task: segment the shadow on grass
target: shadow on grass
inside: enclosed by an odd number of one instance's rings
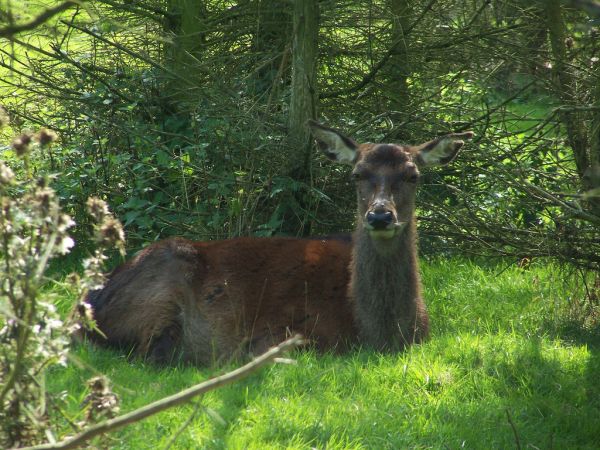
[[[589,354],[582,382],[582,387],[585,392],[585,399],[595,416],[600,418],[600,326],[582,326],[580,321],[572,320],[563,320],[556,323],[552,323],[548,325],[551,330],[551,336],[558,338],[572,345],[583,346],[587,349]],[[600,440],[597,441],[595,448],[600,448]],[[600,430],[600,424],[597,423],[597,430]]]
[[[335,390],[348,406],[334,405],[342,419],[323,413],[330,405],[316,401],[315,396],[327,394],[327,389],[317,390],[305,404],[321,411],[320,415],[307,410],[304,423],[285,417],[274,417],[272,425],[278,435],[292,435],[316,448],[332,447],[332,440],[365,448],[473,448],[477,449],[510,448],[564,448],[595,449],[600,428],[599,361],[597,351],[559,346],[544,338],[528,338],[512,335],[491,335],[460,348],[448,348],[447,353],[432,351],[426,346],[411,353],[392,356],[360,351],[346,358],[328,357],[321,370],[338,369],[346,373],[338,376],[344,383]],[[456,353],[468,350],[470,344],[477,357],[464,359]],[[351,408],[358,404],[356,414]]]
[[[345,355],[317,355],[308,351],[291,355],[300,362],[291,370],[267,367],[245,379],[201,399],[201,408],[189,429],[178,438],[176,448],[198,445],[219,449],[261,443],[320,448],[517,448],[517,441],[522,448],[597,448],[597,431],[600,427],[600,349],[597,331],[564,327],[539,337],[505,333],[478,336],[470,333],[432,337],[432,341],[401,354],[383,355],[359,348]],[[105,370],[127,402],[126,409],[132,409],[164,395],[171,394],[239,365],[234,364],[214,369],[179,367],[162,369],[136,360],[130,361],[111,351],[88,348],[87,363],[100,370]],[[149,425],[119,434],[118,438],[133,445],[139,437],[156,444],[180,428],[193,411],[190,406],[159,417]]]
[[[442,399],[431,418],[432,426],[424,442],[434,446],[442,445],[452,448],[460,447],[485,449],[492,448],[597,448],[600,425],[600,410],[598,400],[599,359],[597,351],[587,352],[587,358],[571,357],[569,347],[556,347],[551,343],[535,337],[515,343],[511,346],[491,348],[483,353],[480,367],[463,367],[469,380],[462,392],[446,401]],[[579,348],[580,356],[586,353],[585,349]]]
[[[588,327],[582,326],[581,321],[563,319],[565,320],[553,321],[549,321],[545,323],[545,329],[548,330],[551,337],[560,339],[568,343],[579,345],[585,345],[591,349],[600,350],[600,326],[593,327],[591,326]]]
[[[294,381],[295,387],[285,386],[275,392],[300,400],[300,411],[288,415],[286,410],[272,416],[268,441],[278,445],[286,442],[286,436],[293,436],[296,441],[318,448],[355,446],[369,448],[539,448],[597,448],[597,431],[600,427],[599,360],[596,348],[589,351],[584,347],[559,346],[548,339],[506,334],[485,336],[482,340],[473,340],[472,358],[462,359],[457,353],[468,350],[469,345],[460,348],[448,346],[446,352],[437,352],[426,345],[398,355],[384,355],[359,349],[345,356],[330,355],[302,358],[315,366],[295,374],[303,381]],[[227,409],[228,420],[235,420],[235,414],[248,406],[252,409],[262,394],[258,383],[245,404],[241,404],[237,387],[219,394],[226,405],[237,405],[236,413]],[[233,427],[214,431],[215,436],[234,433],[238,430]],[[336,384],[332,384],[326,373],[336,372]],[[327,403],[333,392],[338,400]]]

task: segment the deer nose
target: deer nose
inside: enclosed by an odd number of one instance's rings
[[[377,230],[381,230],[387,228],[393,221],[393,215],[391,211],[387,211],[369,211],[366,216],[367,222],[373,229]]]

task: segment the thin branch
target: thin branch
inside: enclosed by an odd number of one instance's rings
[[[121,2],[110,0],[98,0],[102,3],[106,4],[118,10],[122,10],[139,16],[144,17],[159,23],[166,17],[169,16],[169,12],[155,7],[151,7],[148,5],[144,5],[143,2]]]
[[[123,415],[92,426],[79,434],[59,443],[52,443],[19,449],[21,450],[61,450],[77,448],[95,437],[142,420],[170,408],[187,402],[197,396],[246,377],[285,353],[302,344],[304,341],[298,334],[265,352],[247,364],[237,369],[199,384],[173,395],[169,396]]]
[[[16,25],[18,24],[12,24],[0,29],[0,38],[10,38],[14,35],[23,32],[32,30],[46,22],[56,15],[70,8],[79,4],[79,2],[69,0],[55,7],[47,9],[31,21],[27,23]]]
[[[69,57],[67,52],[62,51],[58,47],[53,44],[50,44],[51,48],[53,48],[57,54],[62,56],[64,62],[71,64],[79,69],[83,73],[84,73],[92,79],[98,82],[104,86],[111,93],[116,97],[120,98],[126,102],[130,103],[134,103],[134,100],[130,98],[121,92],[122,90],[114,88],[111,84],[96,74],[96,68],[88,68],[74,59]]]
[[[392,44],[380,61],[376,64],[368,74],[366,74],[360,82],[354,86],[347,89],[343,89],[335,91],[322,93],[318,96],[321,99],[338,97],[342,95],[350,94],[358,91],[372,81],[380,70],[385,66],[393,54],[397,46],[400,42],[400,38],[394,42]],[[438,0],[431,0],[421,13],[414,23],[410,25],[404,33],[404,36],[409,34],[417,25]]]
[[[188,427],[196,417],[200,409],[201,403],[196,401],[194,409],[187,419],[171,437],[165,446],[162,450],[169,450],[171,447],[181,435]]]
[[[3,67],[12,73],[17,74],[25,78],[30,81],[46,87],[52,90],[56,90],[62,92],[66,94],[72,94],[76,96],[80,96],[80,92],[72,89],[59,87],[59,83],[49,82],[37,77],[33,75],[28,74],[11,66],[11,65],[4,63],[3,57],[0,61],[0,67]],[[4,50],[0,49],[0,53],[6,53]],[[0,77],[0,81],[5,81],[3,77]],[[18,62],[25,67],[28,65]]]
[[[439,50],[448,49],[467,42],[472,41],[477,41],[480,39],[506,33],[506,32],[527,27],[523,24],[518,23],[511,25],[505,27],[468,35],[461,36],[461,37],[455,40],[450,41],[445,41],[429,46],[423,48],[422,51]]]
[[[562,112],[570,113],[571,112],[591,112],[600,111],[600,106],[592,105],[576,105],[572,106],[560,106],[554,109],[553,112],[561,113]]]
[[[508,410],[509,409],[506,409],[506,413],[507,419],[510,425],[513,432],[513,434],[515,438],[515,445],[517,450],[520,450],[521,448],[520,440],[518,434],[516,427],[512,419]]]
[[[87,28],[73,24],[69,24],[63,21],[64,24],[91,36],[100,41],[106,44],[116,48],[131,56],[144,62],[160,70],[181,81],[186,85],[193,86],[193,83],[187,78],[173,71],[151,59],[151,58],[144,55],[116,42],[110,40]],[[195,69],[199,71],[199,68]]]
[[[16,44],[17,44],[51,59],[60,62],[64,62],[71,63],[72,60],[68,57],[68,53],[61,50],[61,46],[56,44],[52,44],[52,48],[55,49],[55,52],[51,52],[27,42],[14,38],[11,40]],[[88,71],[94,71],[103,73],[110,76],[114,75],[114,70],[110,70],[97,65],[87,64],[80,62],[79,64]]]
[[[551,193],[523,179],[521,181],[526,191],[532,195],[537,194],[542,198],[548,200],[557,206],[561,207],[566,212],[572,216],[579,219],[592,223],[596,225],[600,225],[600,217],[585,211],[570,202],[561,200]]]
[[[460,127],[455,130],[457,131],[462,131],[468,129],[477,123],[485,119],[489,119],[490,116],[495,113],[506,105],[507,105],[526,91],[538,81],[534,79],[525,85],[515,93],[504,100],[499,104],[489,109],[483,114],[476,118],[471,120],[464,124]]]
[[[491,4],[491,0],[485,0],[480,7],[465,26],[466,29],[470,28],[476,21],[483,11]]]

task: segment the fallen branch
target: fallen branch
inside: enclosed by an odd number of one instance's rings
[[[118,417],[94,425],[80,433],[59,443],[52,443],[23,448],[19,450],[61,450],[77,448],[96,436],[106,433],[139,421],[170,408],[184,403],[197,396],[246,377],[290,350],[300,345],[304,342],[301,336],[296,335],[264,353],[247,364],[239,368],[220,376],[211,379],[180,392],[162,399]]]

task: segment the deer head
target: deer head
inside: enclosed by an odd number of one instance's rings
[[[420,175],[419,168],[448,164],[455,158],[466,139],[473,137],[473,132],[468,132],[449,134],[416,146],[408,146],[396,144],[376,144],[370,143],[358,144],[338,131],[310,121],[309,126],[321,150],[331,159],[337,162],[353,166],[352,176],[356,183],[358,202],[358,229],[367,232],[371,239],[384,246],[390,244],[389,240],[401,236],[407,227],[414,219],[414,204],[417,184]]]

